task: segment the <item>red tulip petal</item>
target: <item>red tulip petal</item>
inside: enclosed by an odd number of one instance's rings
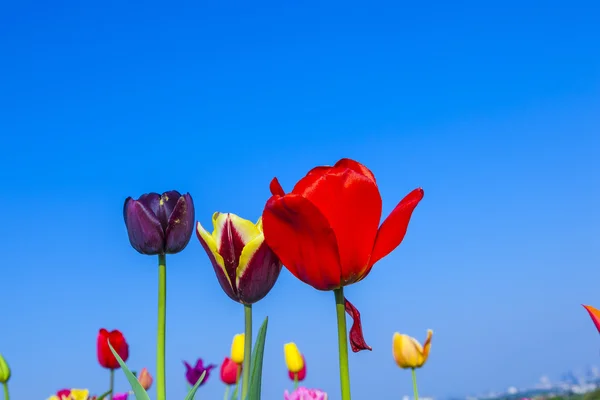
[[[362,276],[369,263],[381,217],[382,203],[378,188],[373,179],[360,172],[356,172],[354,168],[338,167],[322,169],[317,172],[311,173],[297,183],[292,192],[301,195],[315,205],[326,218],[335,233],[338,245],[342,270],[342,285],[354,283]]]
[[[360,317],[360,313],[345,297],[345,311],[352,317],[353,323],[349,335],[351,347],[353,352],[358,352],[362,350],[367,350],[372,351],[372,348],[368,345],[367,345],[363,335],[361,321]]]
[[[594,324],[600,333],[600,310],[588,305],[582,305],[587,311],[589,314]]]
[[[376,182],[375,176],[367,167],[360,163],[354,160],[347,158],[345,158],[338,161],[335,165],[335,167],[349,168],[371,179]]]
[[[302,281],[320,290],[331,290],[340,287],[340,274],[341,270],[335,233],[323,215],[311,202],[299,195],[293,194],[282,196],[274,196],[269,199],[263,212],[263,230],[267,244],[291,273]]]
[[[278,180],[277,178],[273,178],[273,179],[270,184],[270,190],[272,194],[273,195],[284,196],[285,192]]]
[[[424,193],[423,189],[419,188],[414,190],[403,199],[400,202],[385,220],[379,229],[377,234],[368,269],[363,276],[365,276],[373,265],[392,251],[401,243],[406,233],[411,216],[414,210],[423,197]]]
[[[301,355],[301,356],[303,360],[303,366],[301,370],[297,373],[297,378],[299,382],[302,382],[306,377],[306,361],[304,355]],[[288,376],[290,380],[294,381],[296,377],[296,374],[291,371],[288,371]]]

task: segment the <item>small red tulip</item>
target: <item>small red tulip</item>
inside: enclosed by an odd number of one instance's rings
[[[303,366],[301,370],[297,373],[297,378],[299,382],[303,381],[306,377],[306,363],[304,355],[301,355],[301,356],[303,360]],[[295,382],[295,376],[296,374],[291,371],[288,371],[288,375],[291,380]]]
[[[225,357],[220,369],[220,373],[221,379],[224,383],[228,385],[232,385],[236,384],[240,377],[242,369],[242,365],[236,363],[228,357]]]
[[[98,361],[101,366],[108,369],[117,369],[120,367],[116,359],[112,353],[108,345],[109,340],[116,353],[125,361],[127,361],[129,354],[129,347],[122,333],[118,330],[114,330],[110,332],[103,328],[99,332],[97,340],[97,351]]]

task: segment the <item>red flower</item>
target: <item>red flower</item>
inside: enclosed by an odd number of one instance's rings
[[[319,290],[333,290],[360,281],[366,277],[375,263],[393,251],[403,241],[412,213],[425,194],[421,188],[415,189],[400,202],[380,226],[382,201],[374,175],[367,167],[352,159],[342,159],[333,166],[321,166],[314,168],[296,184],[291,193],[286,194],[276,178],[270,184],[272,196],[268,201],[263,212],[263,229],[266,242],[290,272],[299,279]],[[357,315],[352,315],[356,324],[361,325]],[[347,311],[355,310],[354,306],[346,304]],[[362,347],[363,343],[353,343],[353,348]]]
[[[110,369],[116,369],[120,367],[116,359],[112,353],[108,345],[108,340],[116,353],[125,361],[127,361],[129,354],[129,347],[122,333],[118,330],[114,330],[110,332],[105,329],[100,329],[97,340],[97,350],[98,362],[102,367]]]
[[[302,369],[298,372],[298,380],[299,382],[303,381],[306,377],[306,363],[304,355],[301,355],[301,356],[303,360],[303,365]],[[293,381],[295,380],[295,376],[296,374],[291,371],[288,371],[288,374],[289,378]]]
[[[220,369],[220,373],[221,379],[224,383],[228,385],[232,385],[236,384],[240,377],[241,376],[242,366],[241,364],[237,364],[228,357],[225,357]]]

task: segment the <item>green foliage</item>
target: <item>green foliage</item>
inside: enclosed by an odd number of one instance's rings
[[[251,368],[250,387],[245,400],[261,400],[262,371],[264,351],[268,321],[268,317],[266,317],[259,331],[253,351],[253,355]]]
[[[110,390],[109,390],[98,397],[97,400],[103,400],[108,396],[110,395],[112,391]]]
[[[583,400],[600,400],[600,389],[587,393],[583,396]]]
[[[127,378],[131,386],[135,396],[136,400],[150,400],[150,398],[145,390],[141,385],[137,379],[133,374],[128,368],[124,362],[112,346],[109,340],[108,344],[111,351],[115,357],[121,367]]]

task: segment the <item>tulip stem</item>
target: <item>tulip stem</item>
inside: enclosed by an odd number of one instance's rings
[[[244,355],[242,371],[242,400],[246,400],[246,398],[249,388],[251,352],[252,348],[252,304],[244,304],[245,321],[244,350]]]
[[[417,381],[416,376],[416,372],[415,368],[412,368],[412,376],[413,386],[414,396],[414,400],[418,400],[419,396],[418,395]]]
[[[347,329],[346,324],[345,303],[345,299],[343,291],[343,286],[334,290],[337,317],[338,335],[339,357],[340,379],[342,400],[351,400],[348,356]]]
[[[109,387],[110,391],[109,398],[111,400],[113,400],[114,394],[114,378],[115,374],[114,373],[114,369],[110,369],[110,376]]]
[[[298,373],[294,373],[294,390],[296,390],[297,389],[299,384]]]
[[[8,382],[3,382],[4,400],[9,400]]]
[[[159,254],[158,259],[159,274],[158,297],[158,326],[157,331],[156,380],[157,400],[166,400],[165,358],[165,345],[166,323],[166,256],[162,254]]]
[[[226,385],[225,393],[224,396],[224,400],[229,400],[229,397],[230,385]]]

